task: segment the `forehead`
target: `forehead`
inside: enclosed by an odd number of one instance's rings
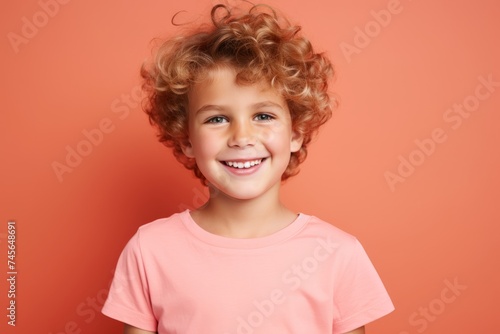
[[[265,80],[261,79],[254,83],[238,80],[238,73],[236,69],[225,66],[207,70],[198,77],[188,94],[188,101],[189,109],[199,107],[205,103],[214,104],[230,104],[232,103],[240,105],[247,103],[252,103],[268,101],[279,104],[285,109],[286,107],[286,102],[283,96],[279,90],[274,88]]]

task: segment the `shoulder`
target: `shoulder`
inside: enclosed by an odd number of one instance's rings
[[[309,242],[327,251],[331,255],[330,259],[338,263],[347,263],[360,256],[364,256],[365,252],[361,244],[355,236],[344,231],[331,223],[319,218],[315,216],[308,216],[308,221],[298,237],[301,238],[307,238]]]
[[[186,210],[182,212],[173,214],[171,216],[157,219],[149,223],[143,225],[139,227],[135,236],[140,244],[148,244],[157,242],[164,243],[170,240],[174,240],[187,233],[186,232],[184,221],[185,217],[188,213]]]
[[[337,227],[333,224],[315,216],[311,215],[304,215],[308,217],[308,221],[303,232],[304,233],[319,236],[317,237],[329,238],[334,240],[339,243],[344,244],[354,244],[358,243],[357,238],[354,236],[344,231]]]

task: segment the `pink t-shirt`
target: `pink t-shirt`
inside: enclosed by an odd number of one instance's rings
[[[129,242],[120,256],[108,298],[102,311],[105,315],[139,328],[161,334],[234,334],[329,333],[338,334],[351,331],[391,312],[394,307],[377,273],[358,240],[354,237],[315,217],[301,214],[287,227],[269,236],[251,239],[233,239],[212,234],[199,227],[192,219],[188,210],[142,226]]]

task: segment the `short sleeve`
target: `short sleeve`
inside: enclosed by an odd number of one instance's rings
[[[365,325],[393,311],[394,307],[386,290],[378,274],[359,241],[356,239],[350,255],[346,256],[345,260],[341,265],[338,276],[335,281],[334,309],[335,313],[334,322],[332,333],[339,334],[348,332]]]
[[[141,238],[138,231],[126,245],[119,258],[107,300],[103,306],[102,313],[114,319],[141,329],[156,332],[157,328],[157,321],[153,313],[151,303],[150,294],[147,277],[144,267],[139,239]]]

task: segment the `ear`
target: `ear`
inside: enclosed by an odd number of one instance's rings
[[[290,145],[290,151],[292,152],[296,152],[300,150],[302,146],[303,142],[303,135],[296,131],[293,131]]]
[[[183,153],[189,158],[194,158],[194,155],[193,148],[190,142],[188,141],[187,141],[181,145]]]

